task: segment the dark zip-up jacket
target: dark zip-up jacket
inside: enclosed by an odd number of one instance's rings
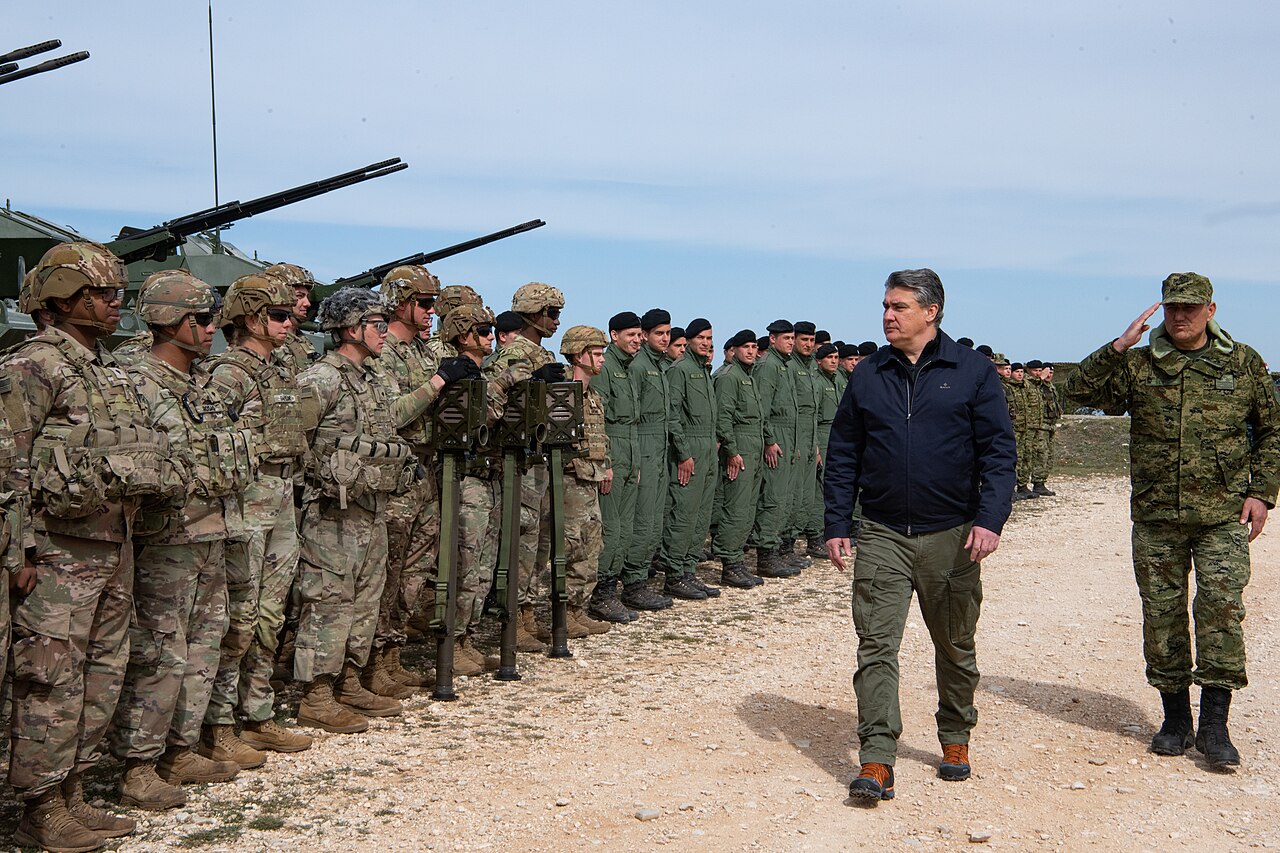
[[[824,479],[825,503],[825,534],[828,539],[849,537],[854,501],[860,496],[864,517],[907,535],[937,532],[970,522],[999,534],[1009,514],[1015,484],[1016,444],[1004,394],[994,366],[981,353],[959,346],[941,330],[920,356],[915,379],[904,355],[885,345],[853,371],[831,428]]]

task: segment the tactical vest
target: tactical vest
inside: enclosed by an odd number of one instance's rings
[[[84,386],[88,421],[78,424],[44,422],[32,445],[32,492],[48,515],[60,519],[81,519],[105,506],[137,498],[180,499],[186,490],[184,474],[170,457],[166,433],[145,426],[149,421],[146,407],[126,373],[110,365],[96,365],[86,352],[64,337],[48,334],[32,338],[25,347],[52,347]]]
[[[424,353],[420,351],[419,346],[415,341],[403,342],[388,337],[382,356],[384,360],[390,349],[391,355],[404,363],[407,376],[407,386],[398,388],[401,393],[408,393],[429,382],[435,370],[428,371]],[[400,435],[413,445],[420,448],[426,447],[431,441],[431,420],[429,412],[399,429]],[[379,370],[388,376],[389,380],[398,384],[401,377],[396,376],[391,368],[380,366]]]
[[[193,387],[181,399],[193,488],[197,495],[209,498],[222,497],[240,492],[253,480],[256,467],[249,432],[235,428],[224,403],[213,394]]]
[[[324,361],[336,369],[345,390],[351,396],[356,419],[355,432],[322,427],[317,429],[312,447],[316,474],[324,494],[338,499],[340,508],[347,509],[349,499],[372,511],[377,507],[377,495],[397,495],[407,492],[416,479],[418,461],[412,447],[398,433],[391,415],[390,401],[378,380],[368,377],[362,389],[351,381],[348,370],[325,357]]]
[[[18,452],[13,432],[28,428],[26,412],[20,394],[16,394],[10,377],[0,375],[0,482],[9,476],[17,462]],[[13,511],[16,493],[11,490],[0,492],[0,507],[8,508],[7,522],[0,531],[0,554],[6,549],[10,542],[21,539],[21,521],[25,514],[25,506],[19,507],[19,511]]]
[[[278,365],[263,361],[248,351],[236,349],[220,354],[208,368],[211,372],[223,364],[233,364],[255,383],[261,403],[261,420],[256,437],[258,454],[265,462],[284,463],[295,461],[307,452],[305,430],[314,425],[318,417],[318,409],[312,389],[299,389],[295,381]]]

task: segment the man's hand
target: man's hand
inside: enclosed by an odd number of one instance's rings
[[[608,469],[605,473],[603,478],[599,483],[598,488],[600,495],[607,495],[610,493],[614,475],[612,469]]]
[[[817,451],[817,458],[816,456],[817,464],[817,468],[821,469],[823,466],[823,457],[820,448]]]
[[[1243,524],[1248,524],[1250,528],[1248,540],[1250,543],[1261,534],[1267,520],[1268,510],[1266,504],[1254,497],[1247,497],[1244,502],[1239,522]]]
[[[677,468],[677,480],[680,486],[687,486],[694,473],[695,460],[691,457],[678,463]]]
[[[1111,344],[1117,353],[1122,353],[1141,342],[1142,337],[1150,328],[1148,321],[1157,310],[1161,307],[1161,303],[1157,302],[1145,311],[1129,325],[1123,334]]]
[[[726,475],[731,482],[736,480],[741,471],[746,467],[740,453],[728,459],[726,465]]]
[[[833,538],[826,540],[826,545],[828,556],[832,563],[843,573],[846,568],[844,558],[853,554],[853,548],[850,538]]]
[[[764,451],[765,462],[769,468],[777,468],[781,455],[781,450],[780,445],[775,443],[767,446]]]
[[[33,591],[36,585],[36,570],[33,564],[29,560],[24,563],[24,567],[17,572],[9,574],[9,589],[18,591],[25,595]]]
[[[973,526],[964,545],[969,552],[970,558],[973,562],[979,562],[986,557],[995,552],[999,545],[1000,535],[979,526]]]

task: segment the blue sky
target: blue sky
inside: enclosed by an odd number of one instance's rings
[[[1170,271],[1197,270],[1215,280],[1222,325],[1280,366],[1275,238],[1280,212],[1276,80],[1280,8],[1268,3],[1115,2],[1062,4],[964,3],[541,2],[536,4],[215,2],[222,199],[247,199],[395,155],[412,164],[408,171],[238,224],[227,239],[268,259],[298,262],[329,279],[536,217],[549,226],[435,265],[445,283],[471,283],[499,310],[525,280],[549,281],[566,291],[566,322],[603,324],[617,310],[666,306],[679,321],[707,315],[720,338],[779,317],[813,320],[846,340],[880,339],[877,305],[888,271],[931,265],[948,287],[946,328],[1022,358],[1076,359],[1117,334],[1158,295],[1159,281]],[[94,56],[86,63],[0,88],[0,194],[17,206],[106,239],[123,223],[145,226],[212,204],[208,106],[207,6],[200,2],[132,2],[128,17],[102,3],[45,1],[4,10],[5,50],[55,37]]]

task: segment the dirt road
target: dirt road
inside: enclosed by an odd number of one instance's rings
[[[986,847],[1006,849],[1218,850],[1280,844],[1277,753],[1280,748],[1280,676],[1277,672],[1280,604],[1276,529],[1255,543],[1247,625],[1253,687],[1237,695],[1231,725],[1244,767],[1232,775],[1212,774],[1198,757],[1158,758],[1145,750],[1159,719],[1158,695],[1143,682],[1138,603],[1128,556],[1127,481],[1112,476],[1061,480],[1058,497],[1019,505],[996,555],[983,566],[985,601],[978,634],[982,677],[971,781],[938,781],[931,648],[918,614],[908,621],[902,656],[904,731],[897,768],[897,799],[868,810],[846,801],[846,784],[856,771],[855,710],[851,686],[855,644],[849,612],[849,580],[823,561],[796,578],[703,603],[686,603],[608,635],[574,643],[576,657],[567,663],[522,657],[525,680],[510,686],[482,678],[460,684],[461,701],[447,705],[416,697],[404,718],[376,722],[366,735],[324,735],[310,752],[273,758],[266,768],[197,792],[183,811],[153,817],[118,849],[550,850],[747,849],[773,850],[955,849],[989,833]]]

